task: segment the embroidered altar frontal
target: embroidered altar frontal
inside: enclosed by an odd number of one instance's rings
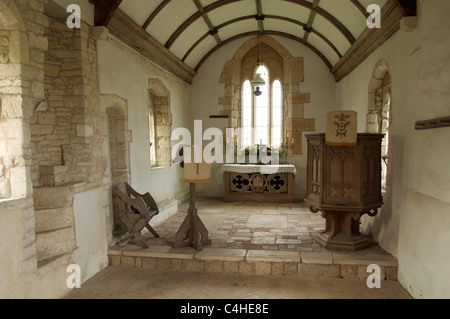
[[[224,165],[223,169],[225,184],[225,188],[224,201],[239,201],[262,202],[273,202],[277,203],[294,201],[293,194],[293,180],[295,173],[295,166],[291,165],[279,165],[269,175],[262,165]]]

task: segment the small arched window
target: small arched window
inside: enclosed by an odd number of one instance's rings
[[[243,130],[242,135],[242,147],[253,145],[270,145],[274,147],[280,147],[282,140],[283,97],[281,81],[277,80],[271,82],[269,71],[266,66],[261,65],[256,69],[255,74],[259,74],[266,82],[265,86],[260,87],[262,94],[256,97],[254,93],[255,88],[253,88],[249,80],[244,81],[242,89],[242,107],[241,122]]]

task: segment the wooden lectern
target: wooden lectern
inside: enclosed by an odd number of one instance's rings
[[[183,163],[184,171],[184,182],[190,183],[190,197],[189,208],[185,219],[176,234],[173,248],[190,246],[198,250],[202,250],[204,245],[210,245],[211,241],[209,237],[208,231],[199,217],[195,205],[195,189],[196,183],[206,183],[210,182],[211,176],[211,165],[203,162],[204,163]]]
[[[307,188],[305,201],[310,205],[310,210],[314,213],[321,211],[323,216],[326,220],[326,230],[318,236],[317,240],[322,247],[327,248],[345,250],[357,250],[367,247],[369,243],[367,238],[359,233],[359,219],[365,214],[375,216],[383,203],[381,191],[381,142],[384,134],[356,134],[356,128],[349,127],[357,120],[354,113],[344,111],[331,114],[328,122],[326,134],[310,134],[306,135],[308,142]]]

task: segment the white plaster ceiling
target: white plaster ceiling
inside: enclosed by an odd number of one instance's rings
[[[119,8],[123,11],[139,25],[143,27],[147,32],[191,68],[197,71],[210,54],[227,43],[252,34],[256,35],[262,25],[263,33],[282,36],[295,40],[312,49],[320,56],[330,69],[335,65],[367,27],[366,22],[368,14],[365,9],[371,4],[376,4],[382,7],[389,0],[123,0]]]

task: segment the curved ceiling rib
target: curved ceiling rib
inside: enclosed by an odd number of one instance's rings
[[[349,30],[336,18],[328,12],[324,10],[318,6],[315,6],[311,3],[305,0],[283,0],[285,1],[300,5],[307,8],[313,12],[320,15],[326,19],[336,27],[346,38],[349,42],[351,44],[355,43],[355,39]]]
[[[280,16],[270,15],[265,15],[264,18],[267,19],[282,20],[299,26],[302,28],[306,28],[307,26],[306,24],[296,20],[289,18]],[[219,31],[221,29],[232,24],[237,23],[241,21],[254,19],[257,20],[258,16],[245,16],[230,20],[216,27],[215,30]],[[313,28],[310,28],[310,32],[314,33],[330,46],[339,58],[343,57],[340,51],[336,48],[332,42],[328,40],[325,36]],[[193,50],[205,39],[213,33],[210,31],[205,34],[192,45],[183,57],[182,59],[183,63],[188,57]],[[304,43],[303,38],[301,43]]]
[[[331,70],[345,55],[367,28],[366,20],[369,15],[365,7],[369,2],[383,6],[392,0],[202,0],[121,0],[121,9],[139,25],[141,30],[152,36],[162,48],[166,49],[193,71],[197,71],[207,58],[224,45],[243,37],[259,34],[276,35],[293,40],[306,46],[315,52]]]
[[[309,43],[304,41],[300,38],[293,35],[285,32],[277,31],[266,30],[261,34],[267,35],[275,35],[287,38],[298,42],[306,46],[315,52],[323,61],[327,66],[330,70],[332,67],[332,65],[328,59],[316,48]],[[224,45],[232,42],[236,40],[244,37],[257,35],[262,33],[258,31],[252,31],[248,32],[242,33],[222,41],[222,45],[217,45],[206,54],[203,57],[197,65],[194,70],[197,72],[203,64],[213,53],[219,49]]]
[[[189,18],[179,27],[177,29],[171,36],[167,42],[166,41],[165,47],[169,49],[179,36],[193,23],[198,19],[200,18],[205,14],[211,11],[219,8],[234,2],[243,1],[241,0],[220,0],[204,8],[203,7],[203,11],[198,11]]]
[[[166,42],[165,47],[170,49],[173,44],[182,33],[193,23],[200,18],[205,14],[211,11],[234,2],[241,1],[243,0],[222,0],[214,3],[204,8],[202,12],[199,11],[190,17],[181,25],[177,29],[170,37],[168,41]],[[319,7],[316,7],[311,3],[305,0],[284,0],[304,7],[320,15],[329,21],[336,28],[341,32],[351,45],[355,42],[355,39],[349,30],[337,19],[332,15],[326,11]]]
[[[149,25],[153,20],[159,13],[159,12],[163,10],[163,8],[172,0],[165,0],[161,2],[161,3],[151,14],[146,20],[142,27],[144,30],[148,28]]]

